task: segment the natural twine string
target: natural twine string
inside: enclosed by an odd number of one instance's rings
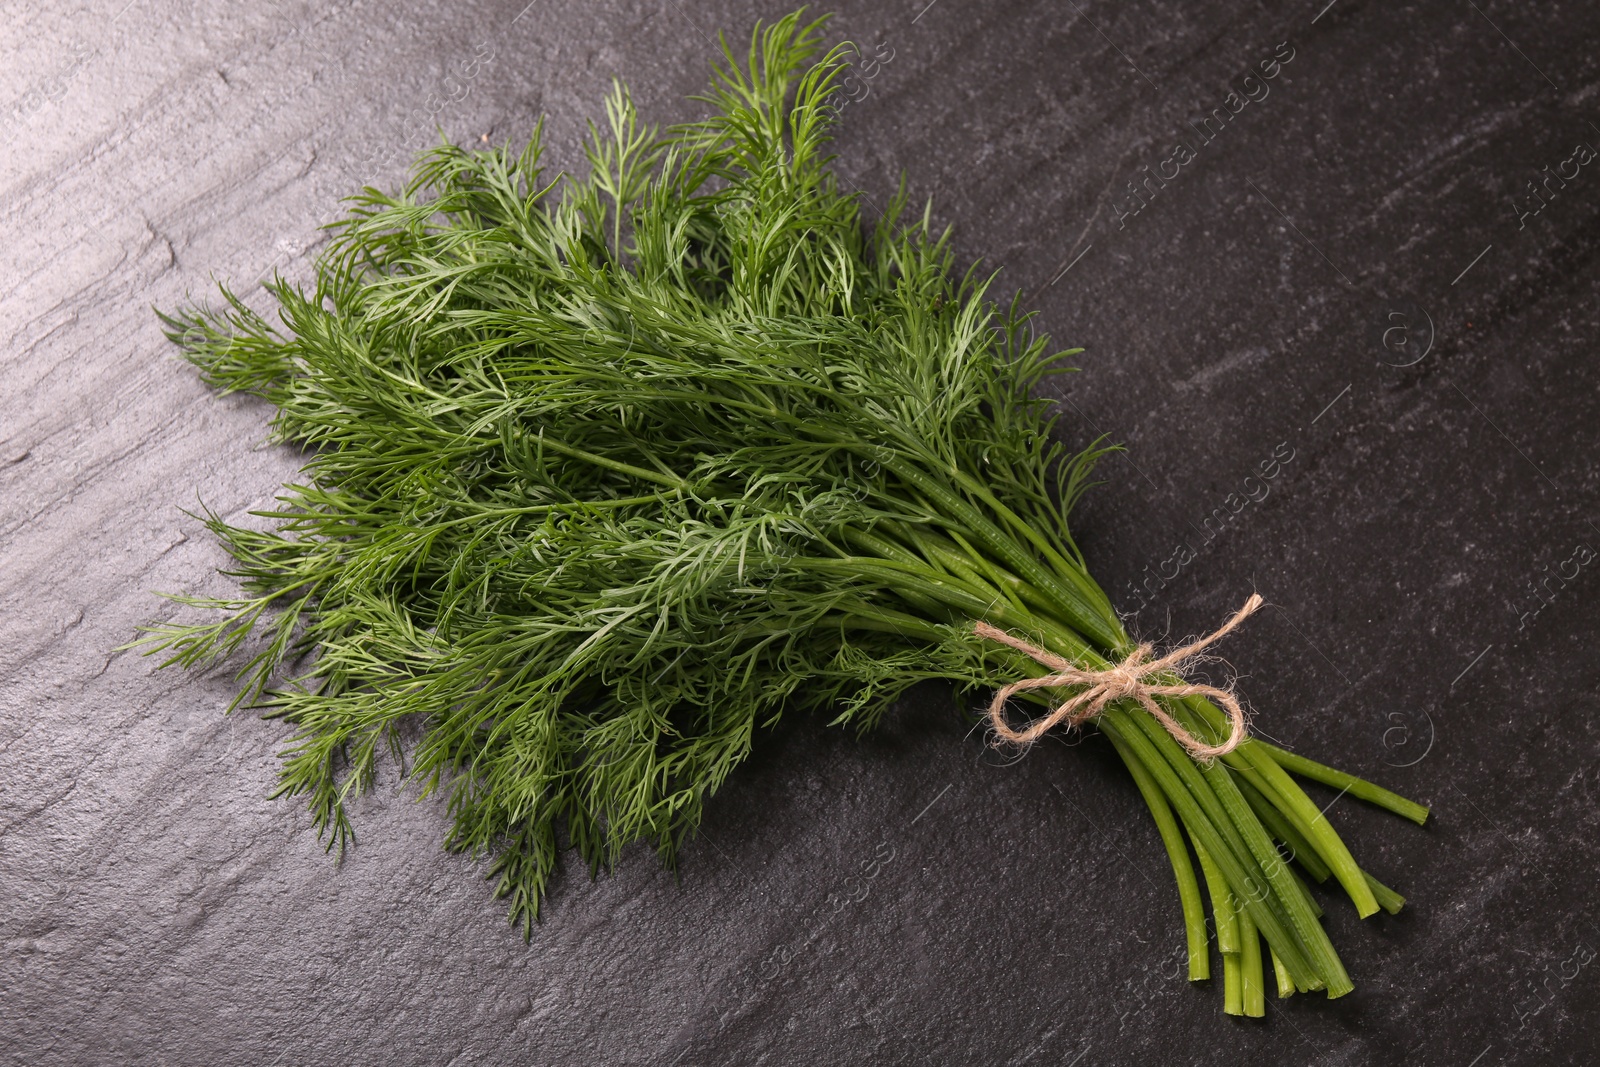
[[[982,621],[975,625],[977,635],[1018,650],[1056,673],[1009,683],[995,694],[989,710],[990,721],[1000,739],[1022,745],[1029,745],[1062,721],[1074,727],[1102,714],[1112,700],[1133,698],[1197,759],[1209,760],[1232,752],[1245,738],[1247,726],[1244,711],[1230,689],[1191,684],[1165,685],[1147,683],[1147,677],[1170,671],[1179,673],[1190,659],[1232,631],[1263,604],[1262,597],[1253,593],[1237,613],[1213,633],[1152,660],[1153,646],[1142,643],[1121,662],[1100,672],[1086,669]],[[1164,711],[1153,698],[1160,696],[1180,697],[1203,694],[1228,712],[1232,730],[1226,741],[1215,745],[1205,744]],[[1010,698],[1021,691],[1065,686],[1085,687],[1045,716],[1030,722],[1023,730],[1013,729],[1005,719],[1005,706]]]

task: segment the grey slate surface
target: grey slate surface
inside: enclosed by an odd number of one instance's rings
[[[444,812],[386,787],[360,806],[360,845],[336,866],[294,803],[269,801],[282,727],[223,711],[228,678],[181,675],[112,649],[164,608],[149,590],[225,592],[220,552],[180,507],[239,513],[268,501],[296,458],[266,445],[260,404],[211,398],[164,342],[152,313],[223,278],[252,293],[272,269],[302,277],[339,197],[363,183],[393,184],[436,121],[454,139],[523,139],[541,112],[562,162],[613,75],[659,120],[691,117],[717,28],[738,39],[774,4],[491,2],[218,5],[142,0],[50,5],[22,0],[0,34],[0,336],[0,1061],[18,1064],[1427,1064],[1588,1064],[1600,1059],[1595,848],[1600,831],[1600,626],[1600,526],[1596,360],[1600,169],[1573,146],[1600,146],[1600,17],[1587,5],[1505,3],[848,3],[833,28],[884,57],[844,115],[839,170],[879,201],[902,172],[956,229],[955,248],[1034,296],[1044,329],[1087,352],[1060,390],[1070,441],[1108,433],[1128,446],[1080,515],[1082,545],[1133,626],[1155,639],[1210,630],[1254,588],[1273,603],[1227,645],[1263,732],[1435,805],[1427,830],[1318,791],[1362,860],[1412,901],[1404,915],[1361,923],[1335,901],[1329,925],[1359,988],[1336,1003],[1298,996],[1253,1022],[1223,1017],[1219,989],[1182,980],[1178,906],[1154,827],[1102,740],[1049,743],[1014,764],[987,753],[944,691],[919,691],[865,744],[809,721],[785,721],[727,787],[676,881],[641,853],[596,885],[572,871],[526,945],[469,862],[439,851]],[[1209,141],[1190,122],[1223,105],[1231,84],[1257,97]],[[1240,79],[1284,44],[1293,55],[1270,81]],[[1244,482],[1276,450],[1287,456],[1270,482]]]

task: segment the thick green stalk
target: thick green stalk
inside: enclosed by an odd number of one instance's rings
[[[1249,808],[1229,771],[1219,763],[1214,762],[1201,768],[1253,854],[1287,913],[1293,930],[1321,977],[1327,984],[1330,996],[1338,996],[1353,989],[1353,985],[1324,929],[1308,903],[1292,872],[1284,862],[1261,823]],[[1256,966],[1259,975],[1259,951],[1256,952]]]
[[[1261,938],[1247,912],[1240,912],[1241,962],[1241,1013],[1248,1017],[1261,1017],[1265,1015],[1265,990]]]
[[[1207,849],[1230,887],[1248,892],[1248,887],[1264,887],[1267,883],[1242,842],[1230,845],[1229,836],[1237,838],[1237,831],[1226,818],[1193,763],[1158,725],[1154,729],[1182,756],[1179,764],[1169,759],[1140,723],[1149,716],[1112,707],[1098,720],[1102,730],[1113,731],[1132,748],[1139,759],[1158,781],[1193,841]],[[1319,970],[1308,960],[1286,922],[1275,909],[1280,906],[1269,891],[1252,900],[1240,895],[1252,910],[1258,926],[1266,930],[1300,985],[1319,981]],[[1218,808],[1215,817],[1207,808]]]
[[[1179,775],[1191,781],[1190,790],[1210,793],[1209,807],[1213,821],[1234,846],[1235,854],[1248,872],[1246,879],[1234,885],[1236,895],[1261,929],[1292,967],[1287,939],[1292,937],[1296,956],[1302,954],[1311,966],[1310,975],[1297,971],[1296,978],[1325,983],[1330,996],[1340,996],[1354,988],[1339,957],[1261,825],[1220,765],[1201,767],[1148,715],[1135,715],[1135,721]]]
[[[1224,957],[1224,1010],[1226,1014],[1238,1016],[1244,1014],[1242,966],[1242,953],[1226,953]]]
[[[899,550],[898,546],[863,531],[848,529],[844,531],[845,539],[855,548],[879,557],[910,566],[922,564],[913,554]],[[896,591],[911,605],[935,618],[948,613],[934,597],[910,587],[908,583]]]
[[[1044,556],[1050,571],[1064,579],[1086,610],[1096,613],[1107,622],[1107,631],[1126,643],[1126,635],[1105,593],[1085,570],[1071,561],[1045,533],[1023,519],[999,500],[983,482],[964,471],[956,471],[953,478],[959,485],[986,503],[991,510],[1014,535],[1019,535]]]
[[[1404,906],[1405,898],[1379,881],[1368,873],[1363,872],[1367,882],[1381,907],[1390,914],[1397,914]]]
[[[1343,886],[1363,919],[1378,911],[1378,905],[1359,867],[1345,844],[1323,815],[1276,761],[1265,752],[1254,739],[1248,739],[1235,750],[1259,773],[1272,792],[1267,795],[1314,846]],[[1189,697],[1184,702],[1185,706],[1220,730],[1224,720],[1222,712],[1208,701]]]
[[[1193,846],[1207,885],[1207,891],[1211,902],[1219,953],[1237,955],[1240,950],[1237,915],[1231,891],[1222,873],[1203,846],[1196,841]]]
[[[1308,962],[1307,976],[1327,977],[1328,960],[1318,960],[1315,940],[1304,937],[1285,904],[1283,888],[1277,884],[1254,846],[1247,839],[1235,815],[1217,789],[1217,785],[1155,720],[1137,709],[1124,712],[1194,796],[1225,845],[1225,850],[1211,849],[1214,858],[1228,876],[1238,904],[1251,911],[1256,922],[1275,942],[1293,939],[1294,953]],[[1226,863],[1231,857],[1238,865],[1240,877],[1235,880]],[[1272,860],[1276,866],[1283,866],[1269,845]],[[1247,823],[1254,817],[1244,812]]]
[[[1300,892],[1300,896],[1305,900],[1313,915],[1319,920],[1323,919],[1324,911],[1312,896],[1308,887],[1298,873],[1291,870],[1292,874]]]
[[[1363,779],[1338,770],[1266,742],[1257,740],[1256,744],[1283,769],[1348,793],[1355,797],[1372,803],[1421,825],[1425,824],[1429,812],[1428,808]]]
[[[1237,775],[1236,785],[1264,826],[1290,849],[1293,861],[1298,861],[1317,882],[1325,881],[1331,872],[1312,846],[1262,792],[1255,783],[1260,777],[1247,767],[1243,770],[1230,765],[1230,770]]]
[[[876,449],[870,456],[892,471],[938,506],[944,514],[961,526],[988,550],[996,553],[1007,566],[1025,580],[1053,599],[1056,608],[1064,612],[1074,629],[1086,634],[1102,648],[1115,649],[1126,640],[1119,624],[1109,625],[1098,606],[1088,602],[1083,594],[1038,562],[1031,553],[959,494],[890,449]]]
[[[1269,950],[1277,987],[1277,994],[1280,999],[1292,996],[1296,991],[1292,979],[1275,952]]]
[[[1126,744],[1111,734],[1106,734],[1108,739],[1122,758],[1149,808],[1163,842],[1176,879],[1186,935],[1188,958],[1188,977],[1192,982],[1211,977],[1205,918],[1198,885],[1181,830],[1164,795],[1152,776]]]
[[[1196,841],[1211,834],[1219,866],[1237,879],[1235,891],[1253,926],[1268,937],[1277,959],[1300,988],[1324,987],[1335,997],[1354,988],[1319,920],[1322,911],[1278,853],[1273,838],[1285,841],[1318,880],[1336,872],[1360,910],[1378,908],[1376,894],[1340,839],[1274,759],[1246,742],[1223,763],[1198,766],[1153,719],[1131,710],[1123,713],[1153,751],[1144,751],[1126,729],[1105,729],[1147,800],[1178,878],[1193,975],[1198,970],[1191,890],[1181,872],[1189,867],[1187,855],[1157,812],[1171,822],[1174,805]],[[892,565],[925,596],[998,625],[1017,627],[1044,636],[1054,651],[1092,670],[1108,665],[1069,624],[1057,621],[1078,614],[1056,602],[1040,616],[1021,605],[1044,597],[970,549],[926,530],[901,530],[915,548],[903,549],[867,535],[852,539],[860,548],[897,559]],[[1204,700],[1173,701],[1172,713],[1194,733],[1218,737],[1225,726],[1220,712]],[[1254,964],[1240,963],[1261,970],[1258,944]],[[995,582],[1014,585],[1002,594]],[[1023,587],[1036,595],[1018,594]]]
[[[1223,875],[1204,847],[1195,839],[1193,846],[1205,880],[1211,904],[1219,952],[1222,956],[1223,964],[1222,970],[1225,1014],[1242,1015],[1240,953],[1240,918],[1231,892]]]

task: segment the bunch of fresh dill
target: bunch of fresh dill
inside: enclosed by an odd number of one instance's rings
[[[206,517],[236,561],[240,600],[177,599],[216,613],[212,622],[152,626],[141,643],[185,666],[211,664],[252,648],[240,697],[293,725],[279,793],[305,796],[330,847],[349,838],[345,801],[371,786],[380,757],[407,757],[409,780],[449,798],[449,847],[492,858],[499,891],[528,931],[566,844],[595,871],[633,841],[650,841],[667,861],[698,824],[705,801],[749,753],[755,731],[788,710],[826,709],[836,722],[868,728],[905,688],[928,678],[981,688],[1043,671],[1033,660],[973,635],[978,620],[1022,634],[1078,664],[1100,669],[1134,647],[1068,534],[1067,513],[1103,448],[1072,455],[1052,439],[1048,405],[1031,390],[1060,364],[1015,306],[997,308],[976,276],[955,277],[945,239],[904,211],[904,190],[870,231],[829,171],[825,150],[841,49],[818,58],[821,24],[791,16],[757,32],[743,65],[728,50],[707,97],[711,117],[661,133],[641,125],[626,90],[617,87],[586,147],[591,169],[583,180],[546,175],[538,132],[522,153],[441,146],[426,154],[400,196],[364,189],[318,262],[314,289],[274,283],[282,330],[224,290],[226,306],[167,317],[171,335],[217,390],[254,393],[274,405],[276,437],[310,451],[305,484],[286,486],[266,533]],[[1373,786],[1252,739],[1218,762],[1197,763],[1138,705],[1123,701],[1098,719],[1150,805],[1177,874],[1194,978],[1210,974],[1206,928],[1190,844],[1209,887],[1230,1010],[1260,1014],[1265,935],[1281,991],[1352,988],[1285,847],[1311,878],[1336,877],[1363,916],[1401,900],[1363,872],[1287,771],[1334,785],[1421,821],[1426,810]],[[1167,698],[1162,705],[1198,737],[1218,737],[1220,712],[1204,700]]]

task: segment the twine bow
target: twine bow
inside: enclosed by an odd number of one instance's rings
[[[1102,714],[1110,702],[1124,698],[1136,699],[1195,759],[1213,759],[1233,751],[1245,738],[1247,726],[1244,712],[1231,690],[1207,685],[1184,684],[1170,685],[1152,684],[1145,679],[1168,671],[1180,672],[1187,661],[1232,631],[1263,604],[1262,597],[1253,593],[1237,613],[1213,633],[1152,660],[1153,646],[1142,643],[1118,664],[1100,671],[1089,670],[981,621],[974,626],[977,635],[1020,651],[1055,673],[1008,683],[995,694],[989,710],[990,721],[1000,739],[1028,746],[1062,721],[1074,727]],[[1232,726],[1228,739],[1218,745],[1205,744],[1167,713],[1153,699],[1159,696],[1179,697],[1205,695],[1227,712]],[[1005,707],[1010,698],[1021,691],[1065,686],[1084,686],[1047,715],[1030,722],[1023,730],[1013,729],[1005,719]]]

